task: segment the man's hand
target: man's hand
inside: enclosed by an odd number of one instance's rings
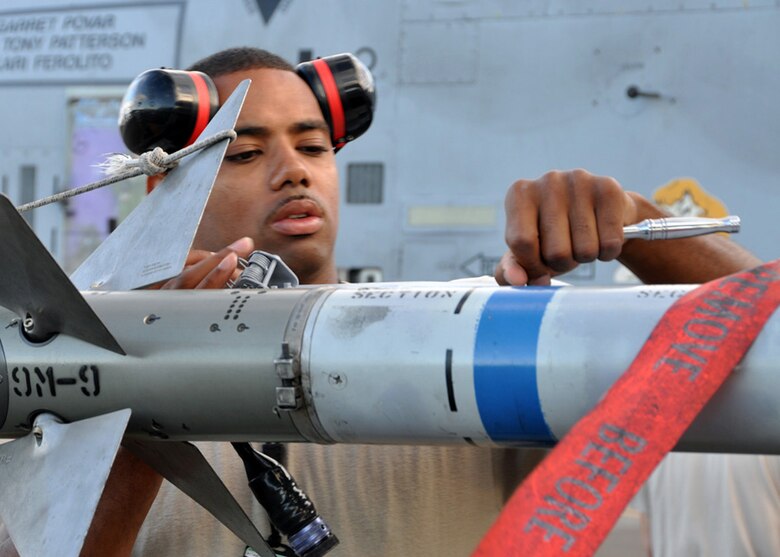
[[[239,257],[247,258],[254,249],[254,241],[248,237],[244,237],[217,252],[212,252],[200,250],[192,250],[188,255],[183,272],[179,275],[163,283],[159,283],[148,288],[153,289],[217,289],[225,287],[228,280],[236,280],[241,273],[237,266]]]
[[[608,261],[617,258],[644,282],[650,284],[697,284],[758,265],[760,260],[723,235],[716,234],[682,239],[650,241],[635,239],[624,241],[623,227],[646,219],[670,216],[638,193],[624,191],[615,179],[596,176],[583,170],[574,170],[568,172],[552,171],[534,181],[520,180],[511,185],[506,198],[507,223],[506,240],[509,248],[496,269],[496,279],[500,284],[523,285],[548,285],[551,277],[570,271],[579,264],[596,260]]]
[[[551,277],[573,270],[578,264],[597,260],[608,261],[620,256],[623,243],[623,226],[638,222],[638,210],[633,196],[624,191],[616,180],[608,177],[599,177],[580,169],[566,172],[556,171],[549,172],[537,180],[519,180],[510,187],[505,202],[507,220],[506,239],[509,250],[503,257],[496,270],[496,279],[501,284],[524,285],[549,285]]]

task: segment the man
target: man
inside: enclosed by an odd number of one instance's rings
[[[196,249],[183,273],[164,288],[220,288],[235,273],[237,259],[256,247],[279,254],[305,284],[337,282],[334,247],[338,222],[338,175],[327,129],[312,92],[285,62],[263,51],[237,48],[215,54],[191,67],[211,75],[223,102],[243,78],[253,82],[237,124],[238,138],[230,145],[195,240]],[[506,497],[534,461],[535,452],[469,448],[289,444],[287,466],[342,542],[331,556],[469,555],[499,512]],[[549,173],[537,180],[515,182],[507,197],[507,241],[510,249],[495,272],[500,283],[541,284],[583,262],[619,258],[640,277],[649,282],[700,282],[756,264],[756,260],[723,237],[705,237],[666,243],[623,242],[622,226],[662,214],[640,195],[624,192],[616,181],[580,171]],[[243,556],[245,546],[192,501],[167,484],[161,490],[135,544],[134,555]],[[160,479],[150,469],[121,453],[88,538],[85,554],[125,555]],[[263,522],[263,514],[249,494],[241,463],[228,444],[200,444],[201,449],[256,522]]]
[[[338,215],[338,177],[328,132],[311,91],[294,72],[272,68],[235,70],[241,53],[231,51],[194,65],[212,77],[223,100],[242,79],[251,78],[253,83],[236,127],[239,138],[230,145],[194,245],[214,252],[244,235],[250,236],[256,246],[281,255],[304,283],[333,283],[338,281],[333,253]],[[440,552],[452,554],[468,553],[499,511],[507,491],[493,471],[505,465],[506,452],[451,448],[442,448],[287,445],[288,468],[342,541],[333,555],[434,555]],[[163,489],[139,537],[136,553],[149,555],[190,554],[207,544],[208,550],[201,554],[243,555],[243,545],[173,488]],[[221,252],[205,258],[166,286],[181,287],[208,286],[221,287],[235,269],[235,254]],[[201,447],[236,494],[247,493],[241,463],[225,444]],[[203,527],[209,534],[197,544],[186,544],[179,536],[203,535]],[[182,508],[190,516],[203,516],[195,521],[182,518]],[[249,243],[232,249],[248,251]],[[161,513],[166,520],[154,520]]]

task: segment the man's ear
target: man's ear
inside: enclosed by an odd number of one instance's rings
[[[164,179],[165,175],[155,175],[153,176],[148,176],[147,179],[146,188],[147,194],[151,193],[156,186]]]

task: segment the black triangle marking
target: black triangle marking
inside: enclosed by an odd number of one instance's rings
[[[268,24],[271,18],[280,4],[282,0],[255,0],[261,13],[265,24]]]

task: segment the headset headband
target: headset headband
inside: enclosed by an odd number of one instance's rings
[[[124,142],[130,151],[137,154],[159,147],[170,153],[180,149],[194,142],[217,111],[219,106],[217,90],[212,80],[205,73],[161,68],[144,71],[130,84],[121,104],[119,119],[119,128]],[[296,71],[312,89],[331,132],[331,141],[336,151],[365,132],[371,124],[376,100],[374,80],[369,70],[352,54],[345,53],[298,64]]]

